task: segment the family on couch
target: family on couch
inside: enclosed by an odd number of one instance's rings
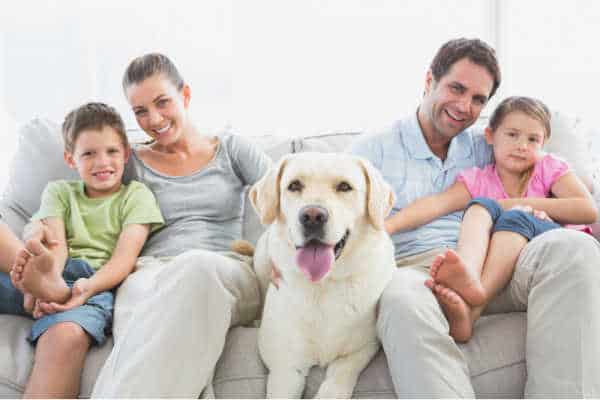
[[[526,104],[508,112],[482,137],[470,129],[502,81],[494,50],[478,39],[456,39],[440,47],[426,75],[424,95],[416,112],[393,126],[389,131],[357,141],[350,151],[370,160],[393,187],[398,199],[386,226],[394,241],[398,268],[381,299],[377,330],[386,354],[397,397],[475,397],[466,362],[455,341],[467,340],[482,309],[505,312],[527,310],[527,378],[525,396],[593,397],[599,395],[600,318],[593,309],[598,300],[600,246],[591,236],[556,224],[592,223],[597,214],[586,188],[559,158],[537,157],[550,133],[546,124],[547,110],[540,101],[521,97]],[[128,252],[139,255],[134,272],[123,281],[115,300],[113,325],[114,347],[98,378],[92,396],[97,397],[197,397],[210,382],[230,326],[249,323],[257,317],[261,303],[257,281],[248,257],[229,251],[231,242],[240,237],[244,188],[255,183],[270,167],[269,158],[237,135],[215,138],[201,134],[187,115],[192,92],[168,57],[151,53],[130,62],[123,79],[123,89],[140,127],[151,137],[152,143],[134,146],[128,158],[128,147],[123,145],[124,182],[137,181],[148,187],[158,202],[165,226],[150,235],[143,248],[134,246]],[[76,238],[65,226],[53,224],[33,223],[25,244],[0,223],[0,312],[11,313],[16,295],[36,320],[96,305],[81,302],[82,283],[66,294],[53,299],[34,289],[27,276],[42,277],[56,242],[67,241],[69,253]],[[77,397],[84,356],[96,338],[79,319],[63,320],[54,317],[37,339],[34,365],[25,393],[25,397]],[[419,206],[431,215],[407,215],[407,206],[418,199],[449,190],[459,206],[445,212]],[[126,223],[118,239],[133,225],[143,241],[153,225],[163,222],[145,214]],[[498,202],[480,201],[468,208],[461,227],[461,211],[472,196],[494,197]],[[104,156],[105,166],[87,180],[107,180],[114,172]],[[512,221],[502,217],[515,205],[525,206]],[[91,197],[84,175],[80,197]],[[131,265],[110,288],[117,285],[131,270]],[[492,144],[496,163],[491,166],[492,151],[485,138]],[[104,264],[89,279],[108,268]],[[504,154],[511,146],[519,152]],[[170,360],[177,360],[178,368],[171,367]],[[104,124],[92,128],[101,133]],[[102,192],[101,199],[115,194]]]

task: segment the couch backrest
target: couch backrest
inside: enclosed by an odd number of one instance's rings
[[[42,191],[48,181],[58,179],[77,179],[77,174],[66,166],[63,160],[63,149],[59,126],[54,122],[42,119],[34,119],[19,129],[18,136],[18,146],[10,167],[8,182],[0,206],[1,217],[16,233],[21,234],[23,227],[33,213],[38,209]],[[545,149],[563,157],[571,164],[579,175],[592,182],[595,188],[594,193],[600,205],[600,174],[591,153],[592,139],[585,128],[577,118],[554,112],[552,122],[552,136]],[[284,154],[309,151],[328,152],[344,152],[356,137],[363,133],[353,132],[351,133],[332,133],[291,139],[268,135],[255,137],[251,139],[258,147],[263,149],[276,163]],[[243,238],[255,243],[263,229],[248,200],[245,205],[243,232]],[[133,137],[139,139],[139,133]]]
[[[63,142],[60,132],[60,127],[55,123],[49,120],[36,118],[30,121],[19,129],[18,136],[17,148],[10,165],[7,184],[2,197],[2,206],[0,210],[3,219],[16,233],[20,235],[25,224],[34,212],[39,208],[41,194],[48,181],[59,179],[77,179],[78,175],[65,164],[63,157]]]

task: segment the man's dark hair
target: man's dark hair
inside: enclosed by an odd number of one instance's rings
[[[494,95],[501,82],[501,74],[495,51],[486,43],[479,39],[474,39],[460,38],[451,40],[442,45],[436,54],[430,66],[434,78],[438,83],[442,77],[446,75],[454,64],[464,58],[468,58],[470,61],[487,69],[493,78],[494,84],[491,92],[488,98],[489,99]]]

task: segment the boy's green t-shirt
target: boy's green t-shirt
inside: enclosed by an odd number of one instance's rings
[[[70,258],[81,258],[88,262],[92,268],[98,269],[109,260],[116,246],[120,234],[127,224],[151,224],[151,232],[161,227],[164,223],[158,204],[152,192],[144,184],[132,180],[127,186],[123,184],[118,192],[107,197],[97,198],[90,198],[85,194],[83,181],[66,181],[62,180],[48,183],[42,196],[40,209],[33,215],[32,220],[39,220],[50,217],[58,217],[64,221],[67,244]]]

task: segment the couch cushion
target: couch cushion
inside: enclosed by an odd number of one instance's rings
[[[477,322],[474,337],[467,343],[459,346],[467,361],[472,381],[477,397],[488,398],[518,398],[523,397],[526,374],[524,357],[525,349],[526,317],[524,313],[486,315]],[[257,328],[238,327],[230,330],[223,354],[218,363],[213,383],[214,394],[219,398],[264,398],[266,390],[266,381],[267,369],[260,360],[257,341]],[[381,350],[362,373],[353,394],[354,398],[396,398],[392,381],[384,354]],[[313,398],[325,376],[325,369],[313,366],[307,378],[304,398]]]
[[[26,339],[32,324],[30,319],[18,316],[0,315],[0,398],[11,398],[20,397],[24,389],[33,364],[34,348]],[[80,397],[89,397],[101,367],[108,356],[113,345],[112,336],[101,347],[93,346],[87,356],[82,376]]]
[[[591,132],[584,126],[579,118],[560,112],[553,112],[551,122],[551,136],[545,147],[546,151],[562,156],[570,163],[577,175],[586,181],[592,182],[592,169],[593,165],[591,148],[592,141]]]
[[[20,236],[23,225],[39,207],[42,192],[47,182],[51,180],[62,179],[77,179],[77,174],[66,165],[63,159],[63,143],[59,126],[53,122],[43,119],[33,119],[20,128],[18,132],[18,145],[10,167],[8,181],[3,197],[3,206],[10,209],[12,213],[10,225]],[[19,224],[14,227],[12,223]]]
[[[524,312],[484,316],[478,321],[472,341],[459,346],[466,358],[477,397],[501,398],[505,397],[518,398],[523,396],[526,373],[524,360],[526,321]],[[217,365],[213,386],[216,396],[220,398],[265,398],[267,371],[258,354],[257,328],[237,327],[229,331],[224,352]],[[34,349],[25,339],[32,323],[29,319],[15,316],[0,315],[0,390],[0,398],[17,397],[23,392],[33,362]],[[381,350],[361,375],[354,392],[355,398],[394,398],[395,396],[385,357]],[[112,347],[112,337],[102,347],[93,346],[86,360],[82,377],[80,397],[89,397],[95,380]],[[314,397],[325,375],[325,369],[314,366],[307,379],[305,397]]]
[[[296,138],[293,143],[293,153],[306,152],[344,152],[351,145],[352,141],[363,133],[357,132],[341,132],[339,133],[331,133],[313,136],[308,136],[300,138]]]

